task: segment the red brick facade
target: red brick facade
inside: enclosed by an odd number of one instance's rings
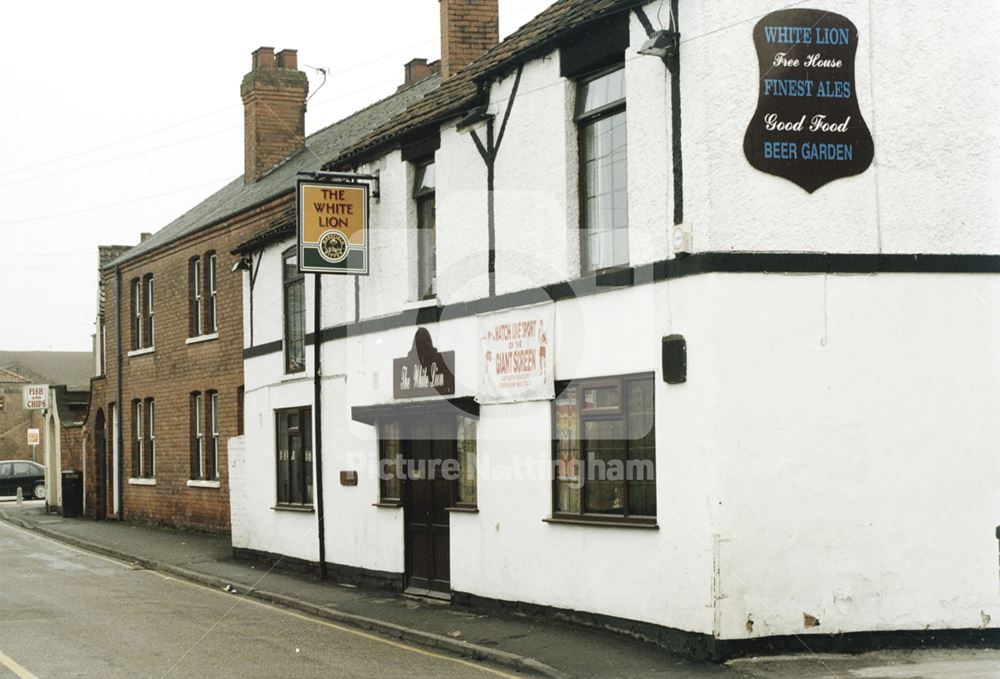
[[[264,228],[293,205],[291,186],[288,193],[266,205],[244,213],[176,243],[159,248],[121,266],[122,401],[124,405],[122,426],[123,518],[211,530],[229,529],[229,507],[226,446],[229,438],[238,435],[238,396],[243,383],[242,273],[232,271],[237,258],[229,251]],[[111,406],[116,402],[117,340],[116,275],[105,270],[108,353],[106,375],[94,381],[87,427],[87,515],[99,516],[98,497],[101,468],[97,455],[98,412],[103,414],[108,440],[105,457],[106,503],[103,516],[113,517],[113,468]],[[192,440],[191,393],[204,394],[202,420],[207,452],[209,393],[218,393],[219,488],[190,486]],[[214,251],[217,258],[217,339],[190,338],[190,308],[189,261]],[[151,399],[155,403],[155,486],[129,483],[140,475],[133,460],[134,425],[133,402]],[[153,351],[129,355],[132,345],[130,282],[151,275],[154,282],[154,327]],[[143,421],[144,445],[148,445],[148,424]]]
[[[499,35],[498,0],[440,0],[441,60],[441,76],[447,78],[460,71],[498,43]]]

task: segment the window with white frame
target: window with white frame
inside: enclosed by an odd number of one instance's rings
[[[143,405],[141,400],[137,399],[133,401],[133,478],[141,478],[143,475]]]
[[[191,446],[190,457],[190,479],[195,480],[200,480],[204,478],[204,438],[203,415],[203,395],[199,392],[193,392],[190,397]]]
[[[144,298],[145,303],[144,308],[144,347],[155,347],[154,320],[154,306],[153,302],[154,296],[153,274],[147,274],[144,278]]]
[[[207,315],[205,327],[206,333],[211,334],[217,332],[217,258],[215,252],[211,252],[206,255],[206,309]]]
[[[155,400],[151,398],[146,401],[147,418],[145,454],[145,459],[142,470],[144,476],[151,478],[155,478],[156,457],[155,448],[156,444],[155,431]]]
[[[208,480],[219,480],[219,418],[218,414],[219,404],[219,394],[213,390],[208,393],[208,403],[209,407],[208,420],[208,448],[207,452],[208,474]]]
[[[194,257],[189,260],[189,337],[199,337],[202,333],[202,280],[201,261],[199,257]]]

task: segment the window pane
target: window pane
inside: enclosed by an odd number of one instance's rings
[[[577,115],[585,114],[589,112],[625,99],[625,82],[623,69],[617,70],[581,84],[578,98]]]
[[[583,146],[582,192],[584,213],[582,223],[588,235],[583,241],[585,266],[587,270],[596,270],[628,264],[627,234],[628,220],[627,193],[627,144],[625,111],[581,126],[581,139]]]
[[[460,474],[458,488],[458,502],[473,504],[477,503],[476,465],[477,437],[477,421],[471,418],[459,416],[457,430],[457,452]]]
[[[625,460],[624,421],[616,419],[610,420],[584,421],[583,425],[584,435],[583,445],[587,474],[585,495],[586,501],[586,511],[597,513],[624,514],[625,506]]]
[[[588,411],[596,409],[619,409],[621,405],[621,398],[620,387],[617,385],[608,385],[610,386],[588,387],[583,389],[583,407],[584,411]]]
[[[312,431],[311,408],[305,408],[302,413],[302,425],[304,448],[303,455],[304,473],[302,478],[303,488],[302,494],[304,503],[310,505],[313,503],[313,468]]]
[[[429,162],[416,167],[414,186],[414,196],[417,197],[434,191],[436,187],[436,172],[434,162]]]
[[[578,387],[570,386],[555,401],[555,446],[556,450],[555,473],[557,487],[554,511],[577,513],[581,512],[580,499],[581,470],[580,465],[580,449],[577,400],[578,394]]]
[[[401,481],[400,476],[402,457],[402,453],[400,437],[400,424],[396,421],[388,421],[379,424],[380,450],[380,484],[382,500],[401,500]]]
[[[629,459],[629,514],[647,516],[656,516],[655,467],[655,435],[654,384],[652,380],[646,379],[627,382],[628,400]]]
[[[417,204],[418,212],[418,295],[420,299],[432,298],[436,293],[436,227],[435,200],[433,195],[420,199]]]
[[[305,348],[304,337],[305,333],[304,284],[302,278],[285,286],[285,337],[286,373],[298,372],[305,369]]]
[[[290,456],[288,443],[289,437],[287,419],[283,413],[279,411],[276,418],[277,424],[277,471],[277,502],[282,503],[290,502],[289,475],[289,462]]]

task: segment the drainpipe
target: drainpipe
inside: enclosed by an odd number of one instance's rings
[[[679,24],[679,0],[671,0],[671,7],[674,32],[678,33],[678,48],[672,59],[668,60],[667,66],[671,74],[672,142],[674,177],[674,224],[682,224],[684,219],[683,212],[684,205],[683,196],[683,172],[681,139],[681,100],[680,77]]]
[[[322,390],[321,349],[322,345],[321,336],[321,274],[314,274],[314,328],[313,337],[314,359],[314,439],[313,444],[315,460],[316,478],[316,500],[320,580],[325,580],[327,575],[326,560],[323,479],[322,454]]]
[[[115,269],[116,281],[116,395],[115,418],[114,422],[115,428],[114,434],[116,443],[115,458],[116,467],[115,480],[118,490],[118,506],[117,517],[120,521],[124,519],[123,495],[122,491],[123,477],[123,466],[121,457],[123,448],[122,419],[122,344],[121,283],[122,282],[120,265],[116,265]],[[113,483],[112,492],[113,499],[115,495],[115,488]]]

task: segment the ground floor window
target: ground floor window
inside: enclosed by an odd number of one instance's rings
[[[311,407],[276,410],[276,428],[277,504],[284,505],[312,506],[313,502],[313,483],[312,424]]]
[[[553,405],[553,453],[554,461],[553,516],[619,519],[625,518],[650,519],[656,516],[654,385],[653,374],[644,374],[575,381],[560,384]]]
[[[390,417],[380,418],[378,423],[380,494],[381,502],[388,504],[403,503],[404,481],[432,479],[449,483],[453,488],[451,495],[454,507],[475,508],[477,500],[476,465],[477,441],[477,420],[472,416],[448,414],[429,417],[398,418]]]

